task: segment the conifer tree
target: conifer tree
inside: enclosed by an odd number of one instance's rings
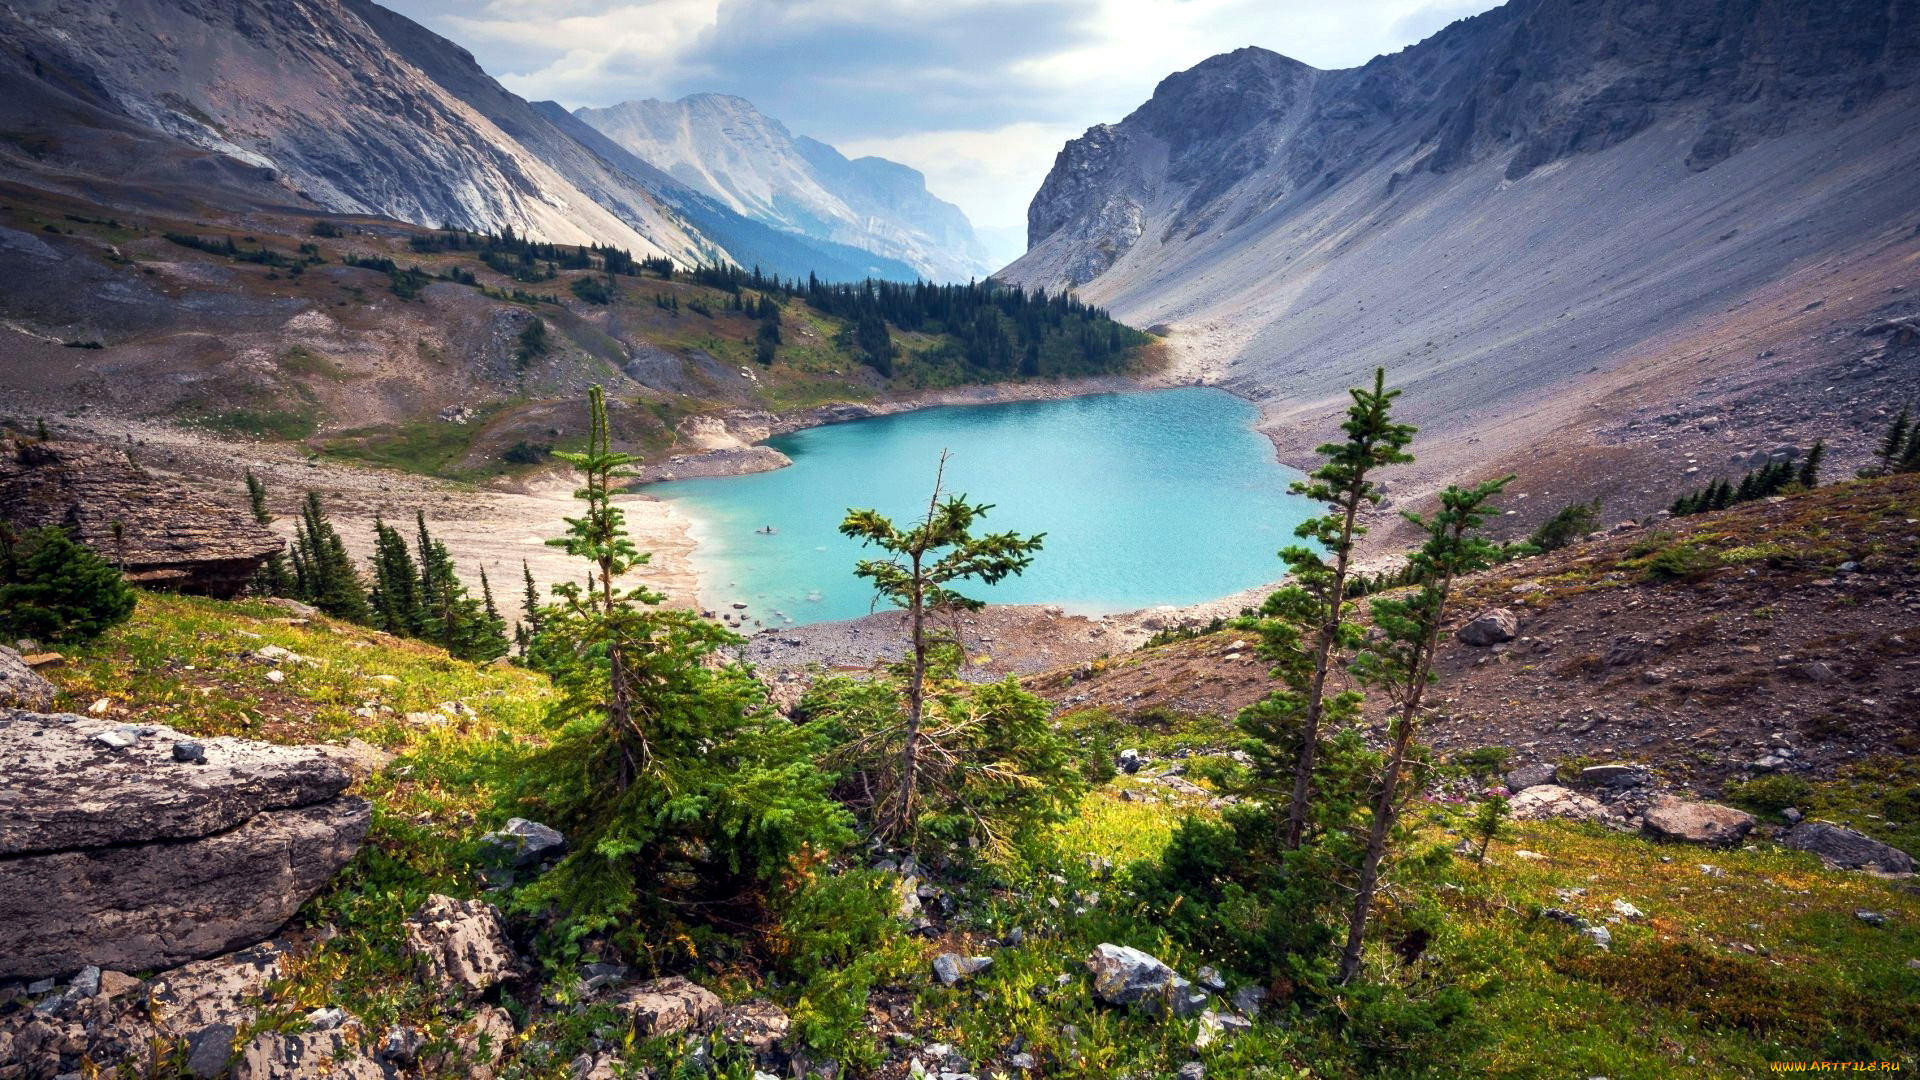
[[[1744,475],[1740,484],[1731,497],[1732,502],[1744,502],[1755,498],[1759,492],[1759,483],[1755,473],[1750,470]]]
[[[539,634],[541,627],[541,604],[539,592],[527,561],[523,559],[523,580],[524,584],[522,620],[516,625],[515,636],[519,652],[523,658],[528,656],[534,638]]]
[[[8,524],[0,521],[0,632],[58,642],[91,640],[132,615],[137,603],[136,593],[117,569],[86,545],[72,540],[62,528],[50,527],[18,535]]]
[[[770,710],[763,687],[744,667],[716,655],[742,639],[693,612],[658,607],[664,597],[640,583],[624,588],[620,579],[648,562],[628,536],[612,492],[637,458],[612,450],[602,390],[591,388],[589,436],[585,450],[559,455],[580,473],[582,512],[552,544],[589,564],[587,581],[554,586],[554,602],[541,609],[541,654],[560,694],[548,715],[553,739],[522,774],[528,796],[569,839],[569,854],[521,898],[534,909],[558,908],[557,945],[564,948],[586,934],[605,934],[612,949],[656,965],[693,944],[687,924],[736,918],[791,871],[796,856],[839,846],[851,838],[844,812],[826,795],[826,778],[810,763],[818,738]]]
[[[378,625],[392,634],[409,637],[422,637],[426,624],[426,613],[420,601],[418,570],[409,552],[407,541],[399,532],[376,516],[375,527],[374,583],[371,602]]]
[[[270,553],[248,586],[252,592],[269,596],[291,598],[297,595],[299,588],[284,551],[277,549]],[[269,525],[274,519],[267,505],[264,485],[249,468],[245,475],[250,510],[257,523],[263,526]]]
[[[927,624],[930,613],[979,609],[983,602],[958,593],[953,584],[973,580],[988,586],[1025,570],[1043,543],[1044,533],[1026,537],[1010,532],[974,536],[973,529],[991,508],[991,504],[971,504],[963,494],[942,498],[946,455],[943,451],[925,516],[917,523],[903,530],[873,509],[851,509],[840,526],[841,533],[887,553],[885,558],[860,560],[854,573],[872,583],[879,596],[908,612],[909,641],[904,666],[906,709],[900,737],[899,772],[876,802],[874,831],[884,838],[913,845],[917,832],[919,770],[924,746],[925,692],[931,652],[942,637]]]
[[[296,568],[301,579],[302,599],[329,614],[352,622],[367,623],[372,617],[364,590],[342,540],[326,516],[318,492],[308,491],[296,537]]]
[[[1883,467],[1891,469],[1900,461],[1906,448],[1911,428],[1911,414],[1910,405],[1903,405],[1899,413],[1883,439],[1878,455],[1881,459]]]
[[[1401,391],[1384,389],[1384,369],[1377,369],[1373,388],[1351,388],[1352,403],[1342,427],[1347,441],[1319,446],[1324,463],[1308,477],[1291,485],[1293,491],[1327,507],[1327,513],[1298,525],[1294,535],[1318,546],[1292,545],[1279,552],[1289,571],[1290,583],[1267,598],[1255,627],[1262,639],[1261,655],[1273,663],[1272,674],[1284,685],[1244,712],[1238,722],[1255,740],[1256,778],[1287,790],[1286,848],[1299,848],[1308,822],[1316,757],[1326,721],[1346,725],[1357,715],[1359,695],[1350,693],[1327,696],[1328,673],[1340,653],[1356,644],[1358,629],[1347,617],[1349,575],[1355,540],[1367,531],[1358,521],[1361,511],[1382,499],[1373,473],[1382,467],[1414,460],[1406,451],[1416,429],[1391,420],[1391,404]],[[1265,793],[1277,806],[1278,792]]]
[[[1378,636],[1351,666],[1356,676],[1369,686],[1384,690],[1392,701],[1386,761],[1375,787],[1372,815],[1336,982],[1346,985],[1358,970],[1365,931],[1386,856],[1405,797],[1408,768],[1455,579],[1490,564],[1498,557],[1499,547],[1478,535],[1479,528],[1497,512],[1490,502],[1513,480],[1511,476],[1464,489],[1452,485],[1440,495],[1441,510],[1430,518],[1406,515],[1426,533],[1426,540],[1409,561],[1423,570],[1425,582],[1408,598],[1380,598],[1371,604]]]
[[[1803,488],[1812,489],[1818,486],[1819,473],[1825,453],[1824,440],[1816,440],[1799,467],[1795,480]]]

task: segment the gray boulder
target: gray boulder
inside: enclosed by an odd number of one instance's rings
[[[1518,767],[1506,774],[1504,780],[1509,791],[1517,793],[1533,787],[1554,783],[1556,773],[1554,766],[1543,763],[1534,763]]]
[[[936,977],[942,984],[950,986],[955,985],[990,967],[993,963],[993,958],[986,956],[964,956],[953,953],[942,953],[933,960],[933,970]]]
[[[516,817],[509,820],[501,830],[489,833],[481,838],[484,852],[496,861],[519,867],[531,866],[550,859],[555,859],[565,852],[566,844],[563,834],[546,825]]]
[[[1804,821],[1790,828],[1780,839],[1787,846],[1814,853],[1833,865],[1846,869],[1876,869],[1884,873],[1912,873],[1914,868],[1913,858],[1907,853],[1850,829],[1822,822]]]
[[[187,737],[163,726],[124,726],[101,718],[0,709],[0,760],[7,762],[6,782],[0,785],[0,979],[61,975],[91,965],[122,971],[161,969],[243,948],[274,933],[354,855],[364,837],[371,813],[365,801],[341,795],[349,778],[316,748],[274,746],[230,738],[202,739],[206,764],[174,761],[173,746]],[[114,734],[120,748],[100,740]]]
[[[1494,608],[1481,613],[1459,629],[1455,637],[1464,644],[1474,647],[1487,647],[1512,640],[1517,636],[1518,617],[1513,610],[1505,608]]]
[[[1088,957],[1087,965],[1094,978],[1094,993],[1097,999],[1111,1005],[1134,1007],[1152,1015],[1185,1017],[1195,1015],[1205,1008],[1208,996],[1159,960],[1135,948],[1103,943]]]
[[[406,927],[407,948],[418,960],[429,983],[448,988],[463,999],[473,1000],[493,986],[517,974],[517,960],[498,909],[483,900],[461,900],[433,894],[407,922]]]
[[[1686,800],[1670,794],[1660,794],[1645,810],[1642,829],[1647,835],[1659,839],[1723,847],[1729,847],[1741,842],[1756,824],[1753,816],[1737,809],[1711,803]]]
[[[721,1001],[715,994],[683,977],[674,976],[650,981],[625,989],[613,1001],[614,1007],[631,1020],[635,1034],[642,1039],[685,1032],[707,1032],[718,1023],[723,1012]]]
[[[51,708],[56,692],[55,687],[22,660],[21,655],[12,649],[0,645],[0,707],[44,711]]]

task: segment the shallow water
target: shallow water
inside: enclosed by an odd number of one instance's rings
[[[961,591],[995,603],[1046,603],[1089,614],[1200,602],[1279,578],[1277,551],[1314,507],[1285,489],[1298,473],[1275,462],[1270,442],[1253,430],[1254,407],[1222,391],[1198,387],[1000,405],[943,407],[810,429],[769,441],[795,462],[789,468],[745,476],[693,479],[650,486],[648,493],[673,501],[692,521],[703,604],[717,610],[745,602],[747,616],[769,626],[854,618],[872,611],[872,592],[852,571],[857,560],[875,555],[836,531],[849,507],[876,507],[903,527],[924,514],[942,449],[950,451],[945,488],[994,505],[983,531],[1045,532],[1045,546],[1024,576]]]

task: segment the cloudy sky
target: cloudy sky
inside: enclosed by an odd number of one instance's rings
[[[1222,51],[1258,44],[1322,68],[1349,67],[1418,41],[1457,18],[1496,6],[1495,0],[382,0],[471,50],[489,72],[527,99],[554,99],[570,107],[715,90],[744,96],[795,131],[832,143],[850,156],[877,154],[925,171],[932,191],[960,205],[1002,262],[1024,249],[1025,208],[1062,144],[1095,123],[1117,121],[1146,99],[1159,79]]]

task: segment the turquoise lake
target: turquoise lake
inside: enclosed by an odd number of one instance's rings
[[[942,407],[815,428],[769,440],[794,463],[774,472],[653,484],[646,493],[671,501],[692,520],[704,606],[718,609],[745,602],[749,618],[772,626],[856,618],[872,611],[872,592],[852,574],[855,561],[876,554],[836,532],[848,507],[877,508],[903,526],[923,515],[942,451],[949,452],[945,488],[994,505],[984,531],[1045,532],[1045,544],[1029,571],[992,587],[961,591],[995,603],[1046,603],[1087,615],[1204,601],[1280,578],[1277,554],[1314,506],[1286,490],[1299,473],[1276,462],[1270,442],[1254,430],[1255,407],[1223,391],[1196,387],[1001,405]]]

